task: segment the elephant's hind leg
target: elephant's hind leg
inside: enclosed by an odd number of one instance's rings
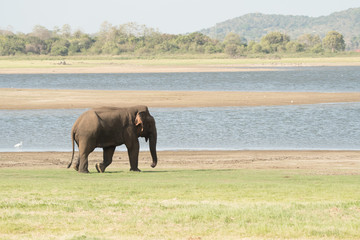
[[[96,148],[85,144],[80,144],[79,148],[80,158],[79,169],[78,171],[82,173],[89,173],[88,168],[88,158],[89,154]]]
[[[80,156],[78,156],[77,155],[76,160],[73,164],[73,168],[77,171],[79,170],[80,160]]]
[[[101,163],[97,163],[95,166],[98,172],[102,172],[101,173],[105,172],[105,170],[112,162],[112,160],[115,150],[116,147],[106,147],[108,148],[103,148],[103,162]]]

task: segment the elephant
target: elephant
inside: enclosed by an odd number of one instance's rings
[[[139,145],[138,137],[144,137],[147,143],[149,139],[149,145],[152,158],[152,162],[151,167],[154,168],[157,164],[157,154],[156,150],[157,138],[157,131],[154,118],[150,114],[147,106],[136,106],[127,108],[108,107],[94,108],[83,113],[75,122],[71,130],[72,150],[72,157],[70,162],[67,167],[70,168],[71,164],[76,171],[83,173],[89,173],[88,168],[88,156],[96,147],[103,148],[103,162],[95,165],[98,172],[103,173],[112,162],[113,155],[116,147],[123,144],[127,147],[130,165],[130,171],[141,171],[138,167]],[[74,140],[79,148],[79,156],[73,166],[74,154]]]

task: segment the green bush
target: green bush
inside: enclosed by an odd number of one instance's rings
[[[51,47],[51,55],[60,56],[67,56],[69,52],[69,50],[70,42],[68,40],[64,39],[61,39],[54,42]]]

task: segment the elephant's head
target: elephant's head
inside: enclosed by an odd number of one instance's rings
[[[153,162],[151,166],[152,167],[154,168],[157,164],[157,155],[156,151],[157,135],[157,131],[154,118],[151,116],[147,108],[143,109],[145,110],[140,110],[136,115],[135,119],[135,123],[137,130],[138,136],[143,137],[145,138],[146,142],[149,140],[149,145],[152,158]]]

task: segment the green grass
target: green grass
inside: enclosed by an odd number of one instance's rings
[[[269,238],[286,239],[290,238],[315,239],[323,238],[338,239],[360,239],[360,176],[336,176],[312,175],[303,171],[253,170],[153,170],[135,173],[120,169],[104,174],[95,173],[84,175],[68,169],[35,170],[11,169],[0,169],[0,239],[169,239],[187,239],[191,238],[212,239]]]

